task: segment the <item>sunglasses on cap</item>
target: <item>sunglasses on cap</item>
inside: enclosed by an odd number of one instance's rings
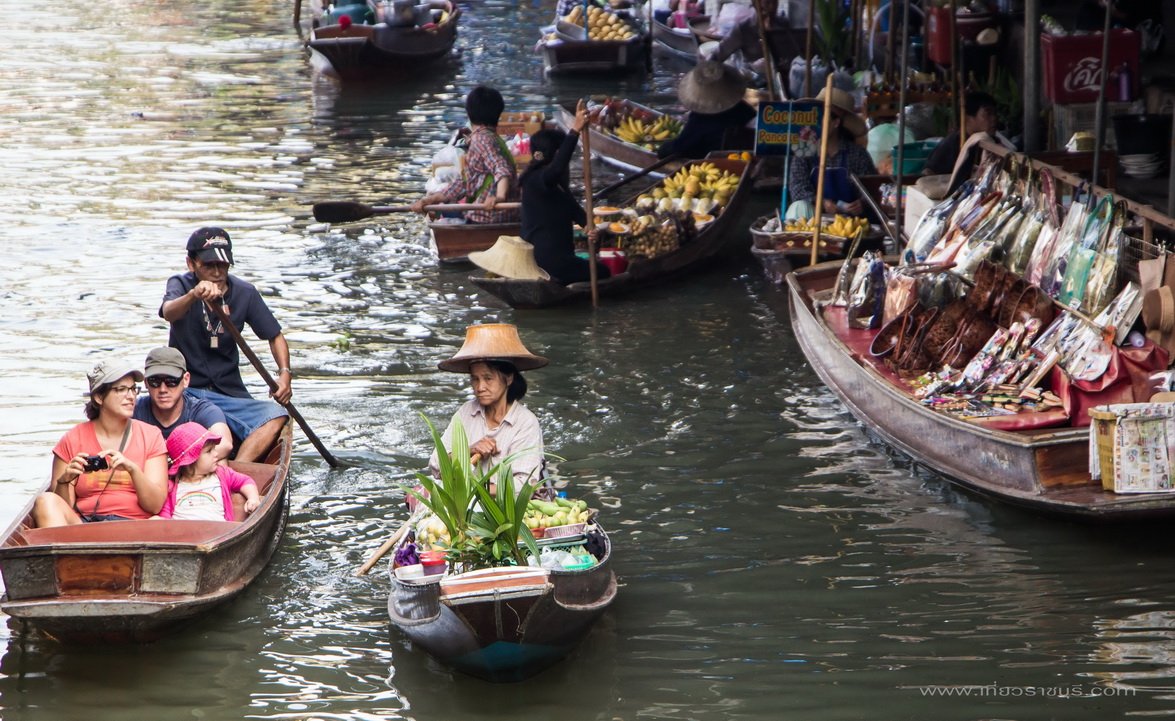
[[[146,379],[146,384],[151,388],[156,389],[165,383],[168,388],[175,388],[182,382],[182,378],[166,376],[153,376]]]

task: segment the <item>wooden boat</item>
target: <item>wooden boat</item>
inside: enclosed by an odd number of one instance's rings
[[[1,610],[64,642],[97,643],[151,641],[184,622],[236,596],[264,570],[280,540],[288,518],[288,476],[292,444],[292,427],[288,423],[263,463],[229,463],[232,467],[253,477],[263,498],[260,507],[243,522],[166,520],[140,520],[95,523],[49,528],[34,528],[31,516],[33,500],[5,533],[0,549],[0,567],[7,593],[0,605]]]
[[[623,140],[617,136],[589,123],[590,143],[592,157],[600,160],[606,164],[623,170],[632,171],[640,170],[657,162],[658,157],[655,151]],[[555,119],[561,129],[568,130],[574,121],[574,104],[561,106],[557,109]],[[661,117],[664,113],[629,100],[620,100],[624,106],[646,113],[651,120]],[[649,175],[655,178],[664,177],[664,173],[653,173]]]
[[[307,42],[314,67],[324,74],[346,80],[376,79],[382,76],[391,76],[450,53],[456,40],[460,8],[448,0],[429,0],[430,12],[441,21],[417,25],[393,26],[383,22],[372,24],[356,21],[343,25],[325,15],[317,17]],[[365,9],[368,5],[344,5],[335,10],[353,7]]]
[[[805,355],[817,374],[866,428],[882,437],[886,442],[962,487],[982,495],[1041,512],[1089,520],[1118,521],[1161,516],[1175,516],[1175,494],[1119,494],[1103,491],[1100,482],[1092,480],[1089,471],[1089,428],[1062,427],[1012,431],[998,430],[930,409],[911,396],[884,365],[868,352],[876,331],[849,329],[843,308],[828,305],[841,263],[832,261],[792,272],[787,279],[793,330]]]
[[[567,656],[616,597],[617,581],[611,566],[611,542],[606,540],[605,549],[595,566],[582,570],[570,571],[525,567],[505,567],[472,571],[429,582],[401,581],[394,572],[388,602],[389,621],[415,644],[441,662],[467,674],[497,682],[525,680]]]
[[[468,253],[488,250],[501,235],[519,236],[521,232],[521,223],[494,223],[480,224],[434,221],[429,224],[433,247],[441,264],[458,265],[468,263]]]
[[[672,57],[692,64],[698,61],[698,50],[700,43],[697,34],[690,28],[676,28],[654,17],[652,24],[652,37],[654,49]],[[690,18],[690,24],[701,23],[708,25],[708,17],[704,16]]]
[[[796,268],[808,266],[811,262],[811,234],[783,231],[769,231],[764,228],[777,214],[771,213],[758,218],[749,226],[752,239],[752,254],[761,264],[767,277],[775,283],[782,284],[789,273]],[[820,262],[843,258],[852,247],[851,238],[822,233],[818,258]],[[886,251],[883,231],[877,225],[871,225],[863,234],[854,251],[854,256],[869,250]]]
[[[581,73],[589,73],[594,75],[628,73],[648,69],[650,42],[647,34],[639,34],[626,41],[600,41],[583,39],[583,28],[561,20],[556,23],[554,33],[544,36],[536,47],[542,56],[544,72],[549,75]]]
[[[739,184],[720,214],[711,222],[699,231],[697,237],[673,251],[652,258],[641,260],[631,260],[627,270],[598,282],[599,296],[619,295],[687,274],[702,267],[722,250],[732,230],[741,220],[742,209],[750,192],[749,162],[721,157],[711,157],[707,161],[740,176]],[[497,277],[471,276],[471,280],[480,288],[502,300],[513,308],[540,308],[591,299],[591,286],[586,281],[566,285],[555,281],[510,279]]]

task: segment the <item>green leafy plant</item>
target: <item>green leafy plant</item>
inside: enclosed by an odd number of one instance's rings
[[[494,566],[526,563],[525,551],[518,546],[520,539],[537,558],[539,552],[533,536],[523,522],[527,505],[535,489],[534,484],[526,483],[520,491],[514,488],[511,464],[518,454],[512,454],[482,474],[471,462],[468,437],[460,421],[454,424],[450,440],[451,450],[446,450],[440,434],[428,419],[424,418],[432,437],[438,460],[439,482],[427,474],[416,472],[416,478],[428,494],[422,494],[415,490],[408,491],[444,523],[450,537],[447,559],[462,570]],[[491,493],[491,480],[497,477],[496,489]]]
[[[839,0],[815,0],[815,8],[819,31],[816,35],[817,45],[821,56],[828,62],[839,68],[847,66],[850,60],[851,32],[847,10]]]

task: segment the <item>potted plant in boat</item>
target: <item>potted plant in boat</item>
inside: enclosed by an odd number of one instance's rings
[[[513,454],[483,473],[471,461],[467,435],[461,423],[455,423],[452,430],[451,451],[446,451],[441,436],[426,418],[438,457],[439,480],[418,471],[415,476],[427,494],[414,489],[409,492],[441,521],[449,535],[446,558],[457,572],[497,566],[527,565],[527,553],[538,557],[539,551],[533,535],[524,522],[525,513],[536,486],[526,482],[520,490],[515,488],[511,467]]]

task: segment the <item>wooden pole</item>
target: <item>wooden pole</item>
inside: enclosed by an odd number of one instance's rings
[[[239,331],[220,302],[212,302],[207,304],[233,338],[240,349],[247,357],[271,390],[277,390],[277,383],[257,356],[247,344]],[[308,425],[300,413],[291,402],[281,404],[298,424],[317,450],[332,468],[339,467],[339,461],[327,450],[318,437]]]
[[[896,9],[896,4],[897,0],[890,0],[889,13],[889,19],[886,43],[885,77],[887,82],[892,82],[893,78],[893,63],[894,43],[893,41],[897,16]]]
[[[955,126],[960,129],[960,148],[964,138],[962,137],[963,115],[959,112],[962,105],[961,69],[959,48],[957,41],[957,22],[956,18],[957,10],[956,0],[951,0],[948,6],[949,18],[949,44],[950,60],[948,72],[951,72],[952,110],[955,121]]]
[[[1040,35],[1038,30],[1041,12],[1040,7],[1040,0],[1025,0],[1024,13],[1024,27],[1031,30],[1025,32],[1024,42],[1023,63],[1024,74],[1022,86],[1023,132],[1025,152],[1033,153],[1042,149],[1040,126],[1041,91],[1040,86]]]
[[[586,219],[585,230],[588,235],[587,240],[589,260],[589,274],[592,304],[593,308],[598,307],[599,300],[598,291],[598,274],[596,264],[596,250],[593,238],[594,222],[594,216],[591,170],[590,137],[590,129],[586,127],[581,137],[583,165],[583,177],[585,192],[585,213]],[[580,104],[586,104],[585,100],[581,100]]]
[[[764,69],[766,76],[766,87],[769,101],[782,96],[777,94],[775,87],[775,66],[770,51],[770,47],[766,38],[766,23],[767,19],[762,8],[761,0],[752,0],[753,5],[756,15],[759,38],[764,59]]]
[[[901,55],[900,67],[899,88],[898,149],[896,161],[895,183],[896,187],[895,206],[895,235],[900,239],[903,235],[903,196],[904,168],[905,110],[907,97],[908,49],[909,0],[903,0]],[[901,253],[902,247],[898,244],[897,252]]]
[[[814,26],[816,21],[815,14],[815,0],[808,0],[808,13],[806,35],[805,60],[806,60],[804,90],[804,96],[808,98],[812,97],[812,74],[813,40]]]
[[[1110,39],[1111,15],[1113,7],[1113,0],[1106,0],[1105,7],[1100,71],[1101,77],[1095,114],[1095,144],[1093,155],[1091,181],[1095,185],[1099,183],[1099,176],[1102,147],[1105,129],[1105,110],[1106,90],[1109,79],[1108,59]]]
[[[814,215],[815,225],[812,241],[811,260],[811,265],[817,265],[818,257],[823,209],[823,198],[829,137],[830,132],[833,83],[833,78],[831,72],[827,78],[825,87],[824,114],[822,123],[821,144],[818,168],[818,173]]]

